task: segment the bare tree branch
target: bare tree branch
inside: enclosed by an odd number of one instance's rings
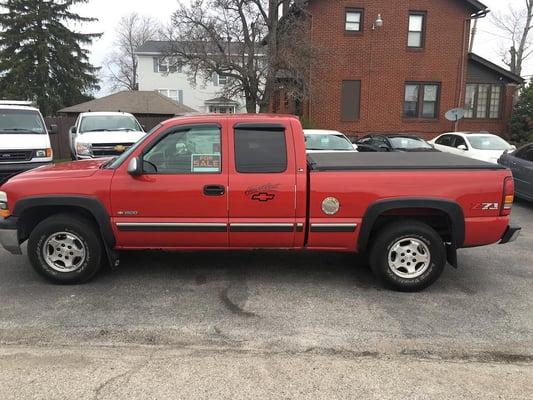
[[[115,49],[108,56],[104,62],[106,73],[106,79],[110,84],[113,90],[117,90],[124,89],[133,91],[138,89],[138,61],[135,53],[137,48],[144,44],[147,41],[159,38],[161,29],[159,23],[150,17],[141,16],[135,12],[122,18],[116,30],[116,36]]]
[[[172,17],[172,23],[166,36],[170,44],[166,53],[177,65],[185,67],[191,83],[196,84],[198,79],[205,84],[216,75],[226,76],[228,83],[220,88],[220,95],[231,99],[238,96],[245,96],[247,112],[267,111],[269,106],[272,93],[281,88],[295,98],[303,98],[307,92],[308,69],[311,62],[310,37],[307,30],[308,21],[297,13],[283,20],[278,19],[278,9],[283,0],[193,0],[191,5],[181,4]]]
[[[521,74],[524,62],[532,55],[528,50],[533,44],[533,40],[530,35],[533,28],[533,0],[524,0],[524,7],[520,8],[510,7],[507,13],[496,13],[492,15],[492,23],[508,38],[500,48],[499,52],[504,63],[509,66],[512,72],[518,75]]]

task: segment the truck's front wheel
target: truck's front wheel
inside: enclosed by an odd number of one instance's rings
[[[372,271],[382,282],[396,290],[410,292],[423,290],[435,282],[441,275],[446,263],[446,253],[443,240],[435,230],[429,226],[416,220],[406,220],[393,223],[387,226],[378,233],[371,251],[370,260]]]
[[[30,236],[28,244],[28,253],[32,266],[38,273],[54,283],[67,284],[82,283],[92,278],[100,269],[103,251],[100,238],[93,224],[81,216],[65,214],[50,217],[44,220],[36,226]]]

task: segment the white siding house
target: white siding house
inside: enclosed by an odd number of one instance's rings
[[[154,41],[149,41],[137,49],[136,54],[139,61],[138,71],[139,91],[156,91],[178,102],[203,113],[215,112],[220,113],[237,113],[245,111],[243,98],[233,99],[227,99],[221,96],[221,89],[226,81],[226,77],[215,75],[208,83],[198,82],[195,86],[191,84],[185,71],[170,67],[168,60],[163,57],[164,49],[168,46],[168,42]]]

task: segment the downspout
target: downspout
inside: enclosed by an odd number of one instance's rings
[[[459,108],[461,104],[464,94],[463,89],[466,85],[465,78],[465,69],[466,60],[468,53],[466,50],[467,44],[467,40],[470,36],[470,32],[466,33],[468,24],[470,21],[475,20],[486,17],[490,11],[488,8],[487,9],[481,10],[474,14],[464,20],[463,25],[463,35],[461,53],[460,71],[459,90],[459,94],[456,100],[456,107]],[[453,130],[457,130],[458,126],[457,122]]]

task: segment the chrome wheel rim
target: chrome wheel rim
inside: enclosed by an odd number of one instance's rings
[[[77,235],[70,232],[58,232],[51,235],[45,240],[43,248],[43,257],[47,265],[55,271],[65,273],[77,271],[82,266],[86,259],[87,251],[83,241]]]
[[[425,273],[430,266],[431,258],[430,252],[428,246],[421,240],[414,238],[403,238],[394,243],[391,247],[388,254],[388,261],[389,267],[394,274],[402,278],[409,279],[413,279],[418,277]]]

